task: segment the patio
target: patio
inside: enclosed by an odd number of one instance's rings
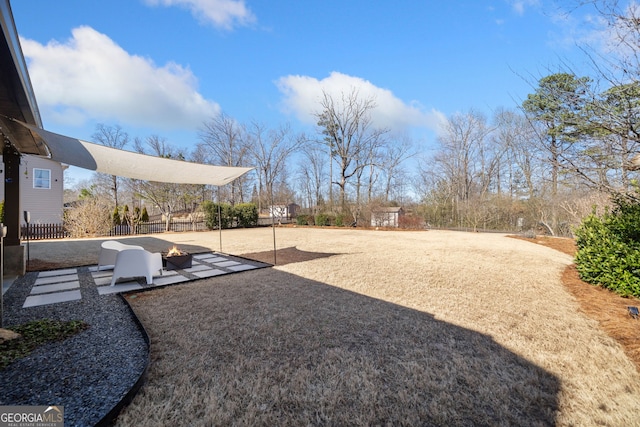
[[[152,251],[160,252],[176,244],[193,254],[192,267],[182,270],[163,270],[162,275],[154,275],[152,284],[146,284],[145,279],[121,280],[114,286],[110,286],[112,270],[97,270],[97,261],[101,242],[107,239],[90,239],[30,242],[31,267],[48,264],[49,269],[42,271],[32,271],[13,280],[4,294],[4,326],[10,326],[45,318],[63,321],[81,319],[91,325],[88,329],[69,339],[36,349],[29,357],[15,362],[3,371],[0,386],[0,405],[38,405],[45,401],[63,405],[65,409],[65,421],[71,425],[107,425],[113,414],[119,412],[121,402],[138,386],[149,360],[149,349],[146,334],[124,300],[117,294],[172,286],[198,280],[267,267],[269,264],[213,251],[208,241],[215,241],[213,233],[186,233],[156,237],[137,237],[118,240],[131,244],[138,244]]]
[[[110,286],[113,270],[98,270],[97,265],[44,271],[30,273],[16,283],[15,286],[32,288],[22,304],[22,308],[80,300],[82,296],[80,285],[80,275],[85,276],[89,287],[95,287],[99,295],[128,292],[182,283],[194,280],[266,267],[266,264],[214,252],[193,255],[192,267],[181,270],[168,270],[164,269],[161,275],[154,275],[152,284],[147,284],[144,278],[137,278],[124,281],[118,281],[115,286]]]

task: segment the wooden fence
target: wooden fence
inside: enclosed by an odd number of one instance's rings
[[[162,233],[166,231],[166,223],[163,221],[152,221],[133,225],[121,225],[112,227],[109,236],[118,236],[146,234]],[[176,220],[170,222],[168,231],[178,232],[197,231],[206,231],[207,229],[204,221],[190,222],[192,221],[174,221]]]
[[[66,230],[63,224],[29,224],[28,229],[26,225],[21,225],[21,240],[27,240],[60,239],[70,237],[70,233]],[[166,223],[163,221],[150,221],[152,222],[141,223],[134,226],[124,225],[114,226],[106,236],[119,236],[152,234],[157,233],[162,233],[166,231]],[[204,220],[193,223],[189,221],[172,221],[169,227],[169,231],[179,232],[196,231],[207,231]]]
[[[24,240],[61,239],[61,238],[70,237],[63,224],[29,224],[29,226],[23,225],[21,227],[21,239]]]

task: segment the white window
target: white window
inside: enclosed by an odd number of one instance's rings
[[[33,188],[46,189],[51,189],[51,171],[47,169],[43,169],[33,168]]]

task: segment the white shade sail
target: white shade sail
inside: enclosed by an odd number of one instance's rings
[[[136,179],[159,182],[168,182],[182,184],[199,184],[219,186],[225,185],[254,169],[246,167],[233,167],[208,165],[158,157],[112,148],[53,133],[16,120],[15,121],[30,130],[34,137],[41,140],[49,149],[51,159],[63,163],[98,172]]]

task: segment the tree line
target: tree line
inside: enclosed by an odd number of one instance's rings
[[[222,188],[141,181],[99,175],[82,190],[87,196],[108,198],[111,208],[121,206],[123,198],[134,207],[146,203],[168,220],[177,210],[194,216],[205,200],[234,205],[253,201],[262,213],[271,205],[296,203],[313,215],[320,213],[337,214],[348,218],[348,223],[367,224],[371,210],[381,206],[401,206],[423,226],[543,232],[567,235],[596,206],[601,210],[609,205],[610,196],[637,199],[637,185],[640,97],[638,54],[640,21],[635,7],[621,8],[616,1],[601,0],[586,2],[595,7],[621,49],[604,57],[584,49],[593,64],[591,76],[581,76],[564,68],[539,79],[523,102],[511,109],[497,109],[490,118],[473,109],[449,116],[444,123],[430,152],[421,152],[416,142],[400,130],[376,126],[371,115],[378,106],[374,97],[364,96],[354,87],[337,95],[324,92],[316,107],[316,129],[313,135],[295,132],[289,124],[272,127],[256,121],[242,123],[224,113],[210,119],[200,128],[199,141],[189,148],[171,146],[166,139],[156,135],[130,141],[127,133],[117,126],[98,125],[93,140],[111,147],[132,148],[140,153],[216,165],[256,167],[255,171]]]

